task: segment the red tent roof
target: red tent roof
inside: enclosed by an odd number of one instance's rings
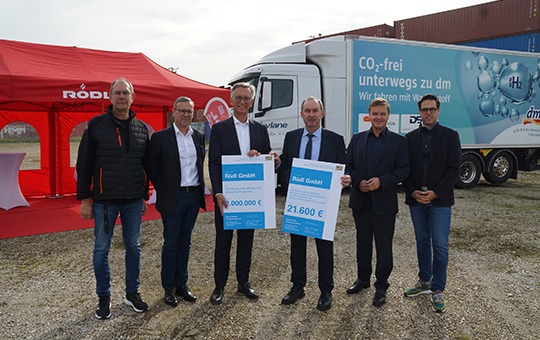
[[[191,80],[176,74],[158,65],[141,53],[112,52],[74,47],[56,46],[4,40],[0,40],[0,110],[36,110],[36,105],[41,107],[66,106],[82,111],[96,111],[96,106],[109,105],[108,94],[111,81],[119,77],[126,77],[134,86],[136,97],[133,105],[135,111],[156,111],[156,107],[172,106],[175,99],[181,95],[190,97],[198,110],[204,108],[209,99],[219,96],[228,102],[229,90],[215,87]]]

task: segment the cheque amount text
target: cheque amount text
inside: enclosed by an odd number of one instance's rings
[[[227,200],[226,202],[228,206],[258,206],[262,205],[262,200]]]
[[[313,208],[306,207],[293,205],[289,204],[288,206],[287,204],[287,212],[292,213],[309,216],[314,216],[323,217],[324,213],[324,210],[317,210]]]

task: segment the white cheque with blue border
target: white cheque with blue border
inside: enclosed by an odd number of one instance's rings
[[[282,226],[282,231],[310,237],[333,241],[342,189],[340,177],[344,175],[345,165],[341,164],[293,158],[292,165]]]
[[[274,156],[270,155],[261,155],[256,157],[236,156],[222,156],[222,174],[223,194],[227,202],[228,208],[223,210],[224,229],[228,230],[249,229],[267,229],[276,228],[275,195]]]

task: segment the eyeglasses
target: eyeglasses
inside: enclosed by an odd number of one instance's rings
[[[250,97],[244,96],[246,97],[242,96],[236,96],[234,97],[235,101],[239,103],[243,101],[248,102],[252,100],[252,98]]]
[[[420,112],[425,114],[429,111],[431,114],[435,114],[439,109],[436,107],[433,107],[429,108],[422,108],[421,107]]]
[[[174,110],[182,114],[187,115],[193,114],[194,111],[192,110],[180,109],[176,109]]]

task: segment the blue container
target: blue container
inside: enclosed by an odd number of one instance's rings
[[[540,32],[530,33],[520,35],[497,38],[464,43],[457,44],[459,45],[498,49],[507,50],[527,52],[533,52],[540,53]]]

